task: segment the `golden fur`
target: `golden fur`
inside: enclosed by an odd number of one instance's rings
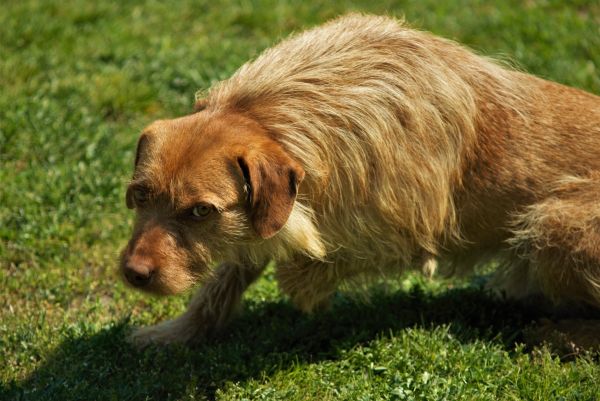
[[[438,259],[464,269],[492,256],[505,260],[494,282],[511,296],[522,297],[538,293],[560,301],[581,301],[600,308],[600,97],[509,69],[452,42],[408,27],[401,21],[386,17],[349,15],[289,38],[240,68],[231,78],[214,86],[197,104],[197,113],[180,118],[155,122],[145,130],[139,143],[134,178],[128,192],[128,206],[137,208],[138,216],[132,239],[123,253],[121,268],[133,284],[158,293],[181,292],[200,280],[203,284],[184,316],[135,333],[138,343],[192,341],[225,324],[243,292],[271,258],[277,260],[277,280],[283,292],[304,312],[323,307],[340,283],[370,274],[399,273],[414,267],[433,275]],[[195,204],[211,209],[205,217],[191,216]]]

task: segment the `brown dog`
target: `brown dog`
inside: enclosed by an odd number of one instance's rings
[[[384,17],[350,15],[287,39],[239,69],[233,77],[215,86],[197,105],[197,112],[177,119],[157,121],[145,129],[139,141],[133,180],[127,191],[127,205],[138,212],[132,238],[122,255],[121,270],[131,285],[156,293],[178,293],[201,281],[203,285],[182,317],[138,331],[133,337],[139,344],[194,341],[225,324],[245,289],[255,280],[270,259],[277,260],[277,279],[282,291],[304,312],[325,306],[339,283],[370,273],[398,273],[415,266],[432,273],[439,257],[455,266],[473,266],[492,257],[505,261],[494,282],[511,297],[541,294],[553,300],[583,302],[600,308],[600,97],[502,67],[452,42],[406,27],[402,22]]]

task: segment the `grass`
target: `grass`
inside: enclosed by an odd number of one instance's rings
[[[312,317],[300,316],[278,293],[270,273],[247,293],[243,312],[223,338],[191,348],[174,346],[137,351],[126,344],[125,335],[135,325],[146,325],[181,313],[189,296],[155,299],[126,289],[115,275],[117,254],[126,241],[132,217],[124,204],[124,187],[130,175],[135,143],[140,128],[155,119],[189,113],[195,91],[226,77],[248,59],[287,34],[351,10],[404,15],[415,26],[461,41],[485,54],[511,59],[523,68],[538,75],[600,94],[600,5],[595,1],[478,1],[474,0],[370,1],[178,1],[130,0],[119,2],[85,1],[5,0],[0,11],[0,399],[49,400],[237,399],[334,400],[442,400],[471,399],[592,400],[600,398],[600,366],[595,358],[585,356],[565,364],[544,349],[531,353],[522,348],[522,329],[536,316],[514,304],[492,300],[475,284],[449,281],[426,282],[418,277],[406,276],[385,288],[373,287],[371,303],[362,302],[343,292],[337,296],[332,312]]]

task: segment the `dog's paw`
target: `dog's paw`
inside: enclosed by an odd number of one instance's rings
[[[144,348],[151,345],[162,345],[185,342],[180,340],[176,333],[165,329],[161,323],[157,325],[137,328],[127,337],[128,342],[138,348]]]
[[[127,339],[130,343],[139,348],[144,348],[153,344],[157,345],[178,344],[188,344],[200,340],[202,336],[202,331],[184,319],[180,318],[163,322],[159,324],[151,326],[138,328],[133,331]]]

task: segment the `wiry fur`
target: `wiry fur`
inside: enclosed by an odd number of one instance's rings
[[[152,155],[138,174],[150,169],[169,183],[191,176],[200,177],[207,170],[222,183],[224,196],[216,238],[193,237],[189,259],[202,255],[201,271],[212,261],[232,261],[238,269],[256,272],[272,258],[278,261],[277,278],[281,288],[303,311],[323,307],[340,282],[373,273],[397,273],[413,266],[433,275],[439,258],[471,266],[487,255],[504,257],[506,267],[497,278],[510,295],[525,296],[537,291],[557,299],[578,300],[600,307],[600,220],[598,175],[600,170],[600,100],[596,96],[520,73],[477,55],[455,43],[407,27],[400,21],[385,17],[350,15],[287,39],[240,68],[231,78],[214,86],[198,104],[198,114],[155,125],[153,135],[176,139],[156,140]],[[276,210],[273,222],[257,223],[254,202],[245,210],[243,200],[256,195],[240,182],[248,173],[243,165],[235,178],[205,156],[208,151],[219,154],[215,147],[230,155],[261,154],[252,174],[263,174],[261,184],[273,191],[272,199],[260,200]],[[236,302],[244,288],[234,274],[220,274],[210,279],[199,300],[192,303],[185,325],[212,324],[214,319],[193,319],[215,293],[225,294]],[[177,339],[177,331],[197,332],[168,324],[158,331],[145,331],[147,340]],[[189,156],[196,168],[164,168]],[[168,141],[180,142],[196,153],[184,157],[178,154],[183,147]],[[184,190],[161,189],[170,193],[172,205]],[[224,306],[219,323],[233,310]],[[198,270],[198,266],[182,266],[180,270]],[[190,340],[190,336],[182,334],[179,340]],[[237,291],[218,291],[221,286]]]
[[[509,243],[514,245],[517,256],[528,261],[528,265],[523,267],[531,277],[523,282],[539,284],[538,292],[559,301],[565,298],[600,305],[600,172],[595,172],[586,177],[565,177],[556,183],[547,199],[527,207],[522,213],[516,215],[514,221],[513,237],[509,239]]]
[[[384,257],[409,261],[415,246],[436,253],[441,238],[456,240],[460,237],[453,197],[454,189],[461,183],[462,171],[476,144],[476,119],[479,100],[488,96],[508,110],[519,112],[526,84],[514,79],[511,72],[446,40],[404,27],[401,22],[383,17],[349,16],[292,38],[265,52],[256,60],[243,66],[233,77],[211,89],[205,106],[209,110],[240,110],[255,119],[284,146],[305,168],[309,181],[304,184],[305,196],[319,216],[319,230],[337,249],[341,245],[350,249],[354,259],[364,253],[364,258]],[[364,224],[374,218],[379,224]],[[381,242],[381,247],[371,248]]]

